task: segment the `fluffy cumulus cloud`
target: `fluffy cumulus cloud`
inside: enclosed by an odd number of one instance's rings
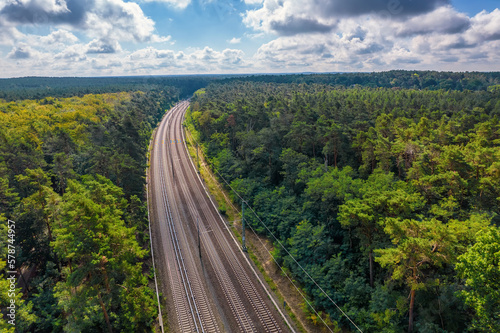
[[[65,24],[74,27],[80,27],[85,24],[87,13],[97,7],[94,0],[7,0],[4,5],[0,10],[0,19],[10,25],[29,25],[44,26]]]
[[[55,54],[54,59],[59,63],[69,63],[67,64],[76,63],[81,63],[87,60],[86,54],[88,53],[84,46],[79,44],[75,44],[70,46],[59,52]]]
[[[15,41],[20,39],[24,37],[24,34],[19,31],[15,26],[9,25],[4,22],[0,21],[0,45],[12,45],[16,42]]]
[[[97,37],[105,36],[117,40],[133,40],[141,42],[150,40],[154,34],[154,22],[145,16],[138,4],[130,2],[124,2],[121,0],[94,0],[95,8],[87,13],[85,21],[82,25],[85,30],[89,35]]]
[[[71,76],[94,75],[148,75],[155,74],[159,75],[197,73],[227,73],[248,72],[249,62],[245,60],[245,55],[243,51],[236,49],[226,49],[219,51],[207,46],[203,48],[192,49],[187,52],[164,49],[158,49],[151,46],[130,52],[125,50],[117,52],[113,49],[120,46],[104,44],[99,40],[94,40],[86,44],[78,43],[69,46],[55,54],[37,51],[26,44],[21,44],[12,49],[7,56],[9,61],[19,62],[19,67],[14,70],[17,76],[32,75],[46,75],[47,70],[53,75]],[[0,66],[7,73],[11,70],[3,59]]]
[[[4,75],[16,76],[21,75],[52,75],[63,74],[69,69],[74,70],[76,74],[87,75],[95,73],[88,69],[104,70],[106,63],[110,66],[109,72],[116,71],[124,52],[121,44],[133,42],[138,44],[149,43],[162,43],[170,40],[170,36],[159,36],[155,30],[155,22],[144,14],[138,3],[121,0],[0,0],[0,47],[4,50],[9,46],[11,51],[3,51],[8,55],[2,62],[2,67],[7,69]],[[171,1],[175,6],[182,7],[190,1]],[[37,35],[32,31],[49,31],[44,35]],[[13,67],[8,65],[8,61],[18,67],[8,74]]]
[[[87,45],[87,50],[86,52],[90,54],[103,54],[116,53],[120,51],[121,51],[121,47],[119,43],[117,41],[110,39],[112,40],[101,39],[97,39],[92,41]]]
[[[398,68],[446,69],[455,70],[466,68],[472,70],[498,70],[500,39],[500,9],[490,12],[484,11],[472,17],[458,11],[446,0],[415,1],[411,0],[352,0],[348,1],[332,0],[265,0],[243,13],[243,22],[253,30],[276,36],[275,39],[261,46],[258,50],[255,57],[262,66],[267,66],[276,71],[293,71],[297,70],[328,71],[380,70]]]
[[[230,40],[227,40],[228,43],[233,44],[237,44],[241,43],[241,38],[238,38],[234,37]]]
[[[336,26],[337,20],[335,17],[322,15],[323,10],[316,10],[314,1],[300,0],[293,1],[271,0],[265,0],[260,8],[249,10],[248,9],[244,15],[243,21],[248,27],[265,32],[272,32],[281,35],[291,35],[299,33],[322,32],[326,32],[330,31]]]
[[[185,9],[191,2],[191,0],[142,0],[145,2],[159,2],[164,3],[174,8],[179,9]]]
[[[449,0],[244,0],[238,2],[209,0],[73,0],[0,0],[0,72],[5,76],[42,75],[110,75],[216,73],[327,71],[367,71],[399,68],[412,69],[464,70],[500,70],[500,10],[484,11],[471,16],[458,11]],[[244,38],[223,35],[216,44],[205,43],[206,47],[170,49],[174,43],[169,36],[162,36],[157,33],[155,22],[143,12],[141,6],[150,1],[161,2],[173,19],[182,10],[200,10],[195,15],[201,15],[211,8],[225,24],[224,29],[230,29],[229,23],[240,19],[247,31],[234,30]]]
[[[500,40],[500,11],[498,8],[490,13],[483,11],[471,19],[472,26],[468,34],[471,38],[480,41],[493,41]]]
[[[264,0],[260,8],[247,10],[244,16],[244,22],[247,26],[261,31],[272,32],[281,35],[291,35],[314,32],[324,33],[333,30],[341,19],[352,17],[359,17],[363,15],[370,15],[374,17],[389,18],[393,20],[403,20],[419,15],[431,12],[436,9],[448,4],[449,0],[427,0],[421,1],[405,0],[282,0]],[[253,3],[260,3],[257,1],[249,1]]]
[[[168,36],[162,37],[155,34],[155,23],[145,15],[138,4],[121,0],[9,0],[0,5],[0,44],[12,44],[26,36],[19,31],[19,27],[64,27],[66,31],[78,31],[88,38],[97,40],[93,48],[96,52],[100,50],[106,52],[119,50],[117,43],[124,41],[149,42],[162,42],[168,40]],[[60,38],[68,37],[68,33],[60,32],[58,36],[53,34],[50,38]],[[10,38],[6,37],[6,29],[10,34]],[[26,38],[34,38],[30,36]]]
[[[48,35],[47,36],[43,36],[40,38],[41,42],[47,45],[61,44],[65,45],[75,43],[79,40],[78,39],[75,35],[68,31],[64,29],[60,29],[52,32]]]
[[[215,50],[209,47],[191,50],[187,53],[180,51],[176,52],[172,50],[162,50],[151,47],[147,47],[136,51],[127,56],[122,62],[125,69],[136,74],[142,74],[157,73],[161,74],[182,73],[216,73],[225,72],[232,73],[237,72],[248,66],[244,59],[244,54],[241,50],[233,49],[227,49],[220,51]]]
[[[262,3],[264,1],[262,0],[244,0],[245,4],[250,5],[257,5]]]
[[[34,52],[28,44],[21,43],[16,48],[15,46],[9,54],[8,53],[8,58],[15,59],[27,59],[32,57]]]
[[[451,6],[443,6],[429,13],[413,17],[406,21],[396,23],[396,34],[401,37],[426,34],[434,34],[438,33],[443,34],[454,34],[462,32],[468,29],[471,25],[470,18],[465,14],[456,12]]]

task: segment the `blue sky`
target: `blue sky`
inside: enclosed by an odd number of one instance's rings
[[[168,75],[177,74],[296,72],[377,71],[396,69],[420,69],[466,71],[500,71],[500,13],[498,0],[465,1],[461,0],[187,0],[0,0],[0,77],[40,76]]]

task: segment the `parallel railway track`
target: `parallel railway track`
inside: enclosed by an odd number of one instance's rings
[[[256,277],[245,260],[241,251],[230,237],[226,227],[207,196],[188,154],[184,143],[185,139],[182,127],[183,118],[189,102],[181,102],[170,111],[160,126],[156,138],[155,154],[160,154],[161,158],[154,173],[157,186],[161,186],[162,208],[165,212],[163,216],[170,241],[167,247],[163,247],[167,251],[165,260],[168,267],[170,288],[173,302],[177,314],[176,319],[179,332],[218,332],[224,330],[228,332],[266,332],[273,333],[289,331],[260,285],[255,283]],[[213,288],[212,294],[205,289],[197,267],[203,267]],[[213,302],[217,303],[220,317],[225,319],[218,322],[213,314],[211,303],[208,298],[211,295],[219,299]],[[199,263],[196,232],[201,242],[202,262]],[[221,327],[221,321],[230,327]]]
[[[163,218],[164,223],[162,226],[167,232],[168,239],[165,252],[169,278],[170,289],[177,318],[177,329],[181,332],[220,332],[208,300],[207,295],[192,255],[188,247],[184,232],[178,218],[172,208],[169,200],[173,174],[167,172],[173,170],[168,167],[171,157],[164,148],[164,138],[154,146],[158,151],[155,171],[158,181],[156,190],[161,194],[162,209],[159,213]],[[167,128],[171,114],[167,114],[166,125],[159,127],[159,135],[161,139],[168,136]]]

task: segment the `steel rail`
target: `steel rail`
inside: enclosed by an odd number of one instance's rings
[[[242,333],[243,332],[258,332],[255,327],[243,303],[236,290],[236,288],[227,271],[209,235],[203,222],[201,225],[200,233],[203,240],[203,245],[205,249],[210,263],[214,269],[215,274],[221,288]],[[199,216],[197,213],[199,210],[193,200],[187,181],[181,181],[180,184],[183,198],[186,202],[192,217],[191,220],[195,220],[194,216]],[[183,167],[179,168],[178,175],[179,179],[188,179]],[[179,116],[183,116],[181,112]],[[177,125],[175,129],[179,129]]]
[[[217,217],[209,210],[201,210],[204,217],[203,221],[208,221],[208,225],[213,232],[215,242],[219,245],[223,255],[238,283],[258,318],[265,332],[283,332],[276,320],[271,314],[267,305],[259,294],[256,288],[234,253],[217,221]],[[209,236],[204,236],[204,244],[208,249],[209,259],[213,265],[219,281],[222,284],[221,280],[225,280],[226,270],[224,266],[216,261],[220,259]],[[177,147],[177,154],[184,163],[184,167],[179,168],[178,177],[184,180],[179,182],[184,185],[182,190],[186,192],[187,183],[193,184],[197,178],[188,176],[185,166],[190,170],[188,156],[184,150],[184,154],[179,152],[179,147]],[[194,198],[198,196],[198,205],[203,200],[200,196],[204,197],[204,195],[193,190],[193,186],[189,186],[190,195],[183,193],[192,211],[197,211],[196,206],[193,202]],[[172,118],[173,123],[180,123],[174,128],[174,132],[181,128],[181,122],[185,110],[181,107]],[[231,296],[226,293],[226,297],[233,297]],[[221,289],[225,290],[223,284]],[[184,136],[182,132],[183,140]]]

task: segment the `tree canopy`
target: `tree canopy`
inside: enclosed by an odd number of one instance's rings
[[[468,329],[487,330],[495,326],[496,304],[486,291],[474,288],[480,281],[473,271],[485,260],[495,268],[493,257],[479,254],[480,246],[488,246],[483,230],[499,230],[495,223],[500,213],[500,178],[498,162],[500,158],[500,95],[497,89],[487,89],[498,81],[498,73],[447,73],[394,71],[370,74],[312,75],[234,78],[212,83],[193,97],[187,117],[188,126],[201,143],[211,165],[255,210],[267,227],[250,214],[245,220],[262,235],[271,232],[286,246],[295,259],[278,249],[279,259],[291,271],[318,308],[347,329],[350,324],[296,264],[297,260],[326,292],[366,332],[398,332],[402,331],[435,332],[461,332]],[[490,231],[488,238],[491,243],[495,234]]]
[[[30,332],[95,331],[146,332],[153,330],[158,312],[153,290],[148,286],[150,274],[149,239],[145,191],[145,172],[147,165],[147,150],[152,130],[165,112],[178,97],[178,88],[149,86],[146,91],[94,94],[61,98],[49,96],[36,100],[0,101],[0,204],[2,208],[1,224],[4,231],[6,217],[16,222],[16,269],[23,272],[23,288],[16,291],[18,305],[17,330]],[[14,331],[3,317],[0,322],[1,330]],[[2,286],[2,308],[8,302]],[[5,262],[0,260],[0,268],[4,268]]]

